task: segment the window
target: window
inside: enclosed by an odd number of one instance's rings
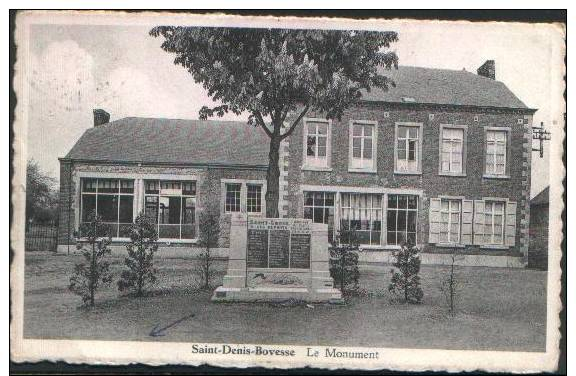
[[[305,141],[305,165],[308,167],[312,167],[327,168],[329,165],[330,143],[329,130],[329,121],[313,120],[306,120],[304,129]]]
[[[486,175],[501,176],[507,175],[506,174],[507,142],[508,134],[507,130],[487,130],[486,137]]]
[[[500,245],[504,243],[504,232],[505,210],[505,202],[486,201],[484,209],[484,244],[498,244]]]
[[[421,125],[409,125],[401,124],[397,126],[395,170],[398,173],[420,173],[420,143]]]
[[[350,230],[355,230],[359,243],[365,245],[380,245],[381,226],[382,216],[382,196],[377,194],[369,194],[341,193],[341,230],[345,231]],[[343,242],[347,241],[345,238]]]
[[[387,204],[387,244],[392,245],[399,245],[404,242],[415,245],[417,241],[417,226],[418,204],[418,196],[412,195],[403,195],[389,194]]]
[[[252,212],[260,213],[262,210],[262,185],[247,184],[247,213],[254,213]]]
[[[461,202],[460,200],[448,199],[441,199],[440,216],[439,243],[460,243]]]
[[[462,174],[464,171],[464,147],[465,133],[464,128],[460,128],[444,127],[443,125],[441,132],[440,172],[448,174]]]
[[[146,215],[154,219],[158,226],[158,237],[162,239],[194,239],[196,236],[195,219],[196,197],[196,182],[192,181],[171,181],[145,180],[145,211]]]
[[[134,180],[120,179],[101,179],[83,178],[81,181],[81,222],[88,222],[91,214],[95,212],[107,226],[109,230],[109,236],[114,237],[128,237],[130,226],[133,222],[134,184]]]
[[[335,193],[327,192],[304,192],[304,218],[308,219],[312,219],[314,223],[323,223],[328,225],[328,238],[330,242],[333,240],[334,224]]]
[[[352,122],[350,125],[350,148],[351,152],[350,161],[350,168],[354,170],[361,170],[376,171],[376,140],[377,136],[376,123]]]
[[[241,184],[237,183],[227,183],[226,185],[225,212],[241,212]]]

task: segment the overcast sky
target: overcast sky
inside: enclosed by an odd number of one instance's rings
[[[197,118],[200,107],[211,102],[200,85],[196,84],[183,67],[173,65],[173,57],[160,49],[161,39],[148,36],[150,26],[33,25],[30,29],[29,60],[28,157],[37,160],[45,171],[58,178],[59,171],[57,158],[65,155],[86,129],[93,126],[92,108],[103,108],[111,114],[111,120],[129,116],[177,118]],[[399,42],[394,45],[401,65],[417,66],[474,71],[487,59],[495,59],[497,80],[504,82],[527,106],[538,109],[534,123],[544,122],[548,128],[561,125],[562,116],[553,115],[554,90],[552,52],[551,40],[558,36],[543,29],[529,26],[509,28],[497,25],[468,25],[432,24],[416,26],[412,23],[390,23],[388,29],[399,32]],[[533,152],[532,196],[548,185],[548,152],[542,160]]]

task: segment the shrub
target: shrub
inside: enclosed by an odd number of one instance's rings
[[[134,223],[130,228],[130,242],[126,245],[128,256],[123,260],[126,268],[121,275],[121,279],[117,282],[119,291],[132,290],[136,296],[142,296],[147,288],[156,281],[156,270],[153,264],[154,255],[158,248],[157,239],[158,239],[157,228],[155,221],[141,212],[136,218]]]
[[[413,245],[405,243],[401,245],[401,249],[393,252],[394,261],[393,265],[397,270],[391,269],[392,277],[388,290],[398,299],[410,303],[420,303],[423,296],[423,292],[420,286],[420,279],[419,274],[421,261],[419,255],[419,249]]]
[[[79,233],[86,239],[85,242],[78,242],[77,246],[82,253],[85,262],[75,264],[74,274],[70,277],[69,290],[80,296],[85,305],[94,306],[94,299],[96,291],[103,285],[107,285],[113,280],[109,268],[109,264],[104,258],[112,252],[108,247],[111,241],[108,235],[108,228],[95,213],[91,213],[89,222],[84,223],[80,226]]]
[[[199,219],[199,240],[198,244],[203,248],[199,256],[198,262],[196,266],[196,274],[199,276],[201,288],[207,289],[210,287],[211,281],[215,273],[214,268],[214,263],[215,259],[212,254],[211,249],[217,247],[220,234],[219,212],[219,208],[213,205],[209,205],[204,210],[200,212]]]
[[[451,262],[450,267],[448,273],[442,277],[440,284],[440,289],[444,296],[446,301],[446,304],[451,315],[454,315],[460,298],[463,287],[464,282],[461,276],[457,271],[455,267],[455,263],[459,258],[457,250],[453,250],[451,257]]]
[[[334,280],[336,287],[339,287],[343,295],[345,295],[358,290],[359,275],[358,260],[359,245],[355,231],[341,231],[336,240],[330,247],[330,275]],[[340,239],[346,239],[346,243],[341,243]]]

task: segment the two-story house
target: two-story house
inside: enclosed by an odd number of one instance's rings
[[[528,257],[531,130],[533,110],[528,108],[502,83],[495,80],[495,63],[489,59],[475,74],[470,72],[413,67],[405,67],[383,72],[397,83],[387,91],[371,90],[339,120],[327,120],[321,113],[309,113],[300,127],[281,146],[280,216],[308,218],[328,225],[330,237],[335,239],[340,229],[355,229],[362,245],[364,261],[388,261],[392,250],[408,239],[421,247],[423,263],[446,263],[454,249],[463,255],[463,263],[471,265],[524,266]],[[67,251],[73,241],[72,233],[93,209],[109,224],[115,243],[121,246],[126,239],[126,230],[136,214],[143,211],[156,219],[163,253],[194,254],[198,213],[208,202],[218,202],[221,209],[223,255],[226,254],[229,214],[235,212],[262,216],[265,212],[266,175],[268,140],[263,131],[239,122],[126,118],[109,123],[106,113],[96,110],[94,128],[87,130],[61,163],[59,251]]]

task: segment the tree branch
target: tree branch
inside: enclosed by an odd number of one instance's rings
[[[272,132],[270,131],[266,125],[260,112],[260,111],[255,110],[253,111],[252,112],[255,117],[256,117],[256,121],[270,138],[274,137],[273,136]]]
[[[290,127],[281,137],[282,140],[288,137],[294,130],[303,117],[305,116],[309,109],[310,105],[308,104],[307,104],[297,118]]]

